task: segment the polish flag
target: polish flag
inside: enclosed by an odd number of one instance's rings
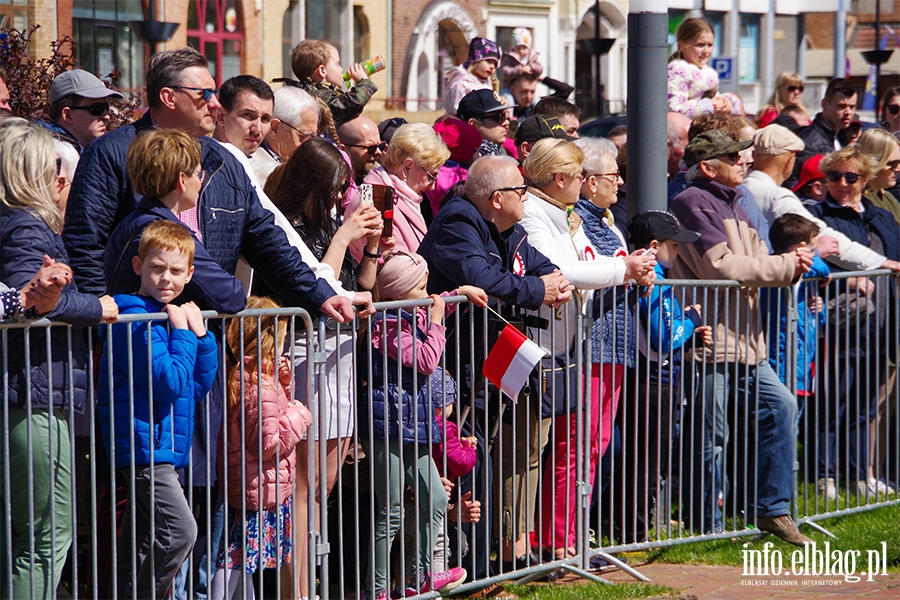
[[[545,355],[545,350],[530,340],[521,332],[512,325],[507,324],[487,356],[483,366],[483,373],[492,383],[503,391],[509,397],[516,399],[521,390],[527,382],[529,374]]]

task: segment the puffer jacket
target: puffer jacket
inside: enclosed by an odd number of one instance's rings
[[[275,224],[274,215],[262,206],[243,167],[228,150],[211,138],[201,137],[201,167],[207,172],[198,204],[198,216],[201,242],[211,257],[230,275],[235,273],[239,257],[243,256],[260,277],[280,286],[290,305],[315,310],[336,293],[326,281],[318,279],[291,246],[283,230]],[[153,127],[149,112],[138,121],[95,139],[84,150],[73,182],[66,213],[66,221],[63,237],[79,287],[86,292],[99,295],[106,291],[103,260],[104,251],[115,226],[134,210],[139,198],[132,189],[125,167],[128,147],[137,134]]]
[[[417,372],[410,366],[403,366],[398,375],[398,362],[389,351],[386,357],[379,348],[374,348],[372,354],[371,381],[364,381],[360,394],[358,417],[360,436],[369,438],[369,422],[372,422],[372,438],[378,440],[402,441],[407,443],[430,444],[442,442],[442,432],[435,418],[428,388],[429,376],[438,373],[443,374],[441,367],[435,366],[432,374]],[[442,351],[444,343],[436,337],[445,335],[443,326],[432,322],[427,333],[414,325],[413,315],[401,310],[401,318],[408,328],[414,329],[420,351],[425,344],[439,344]],[[395,312],[377,313],[373,319],[372,339],[381,338],[384,330],[396,331],[401,328]]]
[[[491,80],[486,81],[479,78],[474,75],[460,65],[458,65],[448,70],[446,74],[446,82],[442,102],[442,107],[450,116],[456,116],[461,99],[471,92],[480,89],[493,89]]]
[[[147,322],[124,323],[111,325],[112,337],[108,339],[107,328],[101,328],[101,336],[105,339],[98,386],[98,414],[107,455],[113,458],[116,469],[128,468],[133,455],[135,467],[156,464],[172,464],[176,469],[188,466],[194,425],[195,403],[203,401],[213,382],[218,368],[216,339],[210,333],[199,338],[188,329],[168,329],[165,322],[155,321],[148,326]],[[135,295],[116,295],[120,314],[163,313],[164,305],[152,298]],[[110,353],[112,353],[112,373],[108,370]],[[114,453],[110,444],[115,439]],[[153,372],[147,370],[148,360]],[[128,415],[133,409],[133,421]],[[154,395],[150,399],[150,385]],[[129,330],[131,351],[129,356]],[[129,370],[129,358],[133,366]]]
[[[65,327],[55,327],[48,329],[32,330],[30,336],[30,369],[26,369],[24,330],[12,329],[8,335],[8,356],[0,357],[5,362],[8,385],[4,403],[11,408],[26,408],[25,390],[30,378],[31,407],[39,408],[53,407],[66,410],[72,405],[77,412],[82,412],[86,404],[87,368],[88,357],[81,330],[71,331],[71,363],[68,357],[69,333]],[[68,258],[60,236],[52,232],[45,222],[30,211],[22,209],[10,209],[3,207],[0,211],[0,281],[15,289],[24,288],[41,266],[44,253],[59,262],[68,263]],[[63,288],[56,308],[45,316],[51,320],[69,323],[77,327],[96,325],[101,320],[102,310],[99,298],[79,292],[73,283]],[[47,335],[44,331],[49,331],[51,362],[47,364]]]
[[[256,381],[258,373],[250,357],[244,357],[243,428],[241,421],[241,407],[230,408],[225,425],[218,439],[219,451],[218,472],[219,482],[227,482],[228,503],[232,506],[241,509],[243,499],[247,510],[270,508],[280,504],[292,494],[296,456],[294,448],[306,433],[312,421],[311,415],[304,405],[290,402],[290,387],[276,382],[272,364],[263,365],[261,387]],[[227,452],[223,451],[225,433],[227,436]],[[258,470],[261,456],[263,471]],[[227,459],[227,470],[223,463]],[[237,371],[234,376],[241,377]]]

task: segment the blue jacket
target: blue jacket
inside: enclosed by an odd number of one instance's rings
[[[622,364],[633,368],[636,349],[636,332],[633,309],[639,295],[637,288],[626,289],[623,285],[594,292],[592,312],[594,319],[592,326],[592,349],[591,360],[593,364]],[[574,211],[582,218],[584,231],[597,253],[602,256],[622,256],[625,252],[621,240],[603,219],[604,210],[582,198],[576,203]]]
[[[884,243],[885,256],[892,260],[900,260],[900,229],[890,212],[874,206],[867,198],[863,197],[861,201],[865,210],[863,214],[858,213],[854,209],[842,206],[828,195],[824,201],[808,207],[811,214],[820,218],[829,226],[842,233],[852,240],[868,247],[869,243],[869,229],[870,225],[879,234]]]
[[[211,257],[229,274],[234,274],[240,256],[244,257],[262,278],[282,290],[287,301],[293,305],[315,310],[336,292],[323,280],[318,280],[288,241],[285,232],[275,224],[273,214],[262,207],[242,166],[231,153],[214,140],[201,136],[201,166],[207,173],[199,201],[199,218],[202,243]],[[125,164],[128,147],[137,134],[152,127],[149,111],[138,121],[95,139],[84,150],[73,182],[66,214],[64,239],[76,278],[84,291],[100,295],[107,290],[103,265],[103,254],[114,227],[134,210],[138,199],[128,180]]]
[[[372,421],[373,439],[380,440],[400,441],[419,444],[429,444],[442,442],[442,433],[434,414],[432,399],[429,394],[428,381],[432,377],[432,390],[437,393],[442,389],[444,373],[439,365],[431,376],[420,373],[415,373],[415,382],[418,387],[414,386],[414,369],[407,367],[400,368],[396,360],[372,349],[371,382],[364,382],[359,396],[358,427],[360,437],[369,437],[369,422]],[[399,328],[396,311],[377,313],[373,318],[372,336],[380,335],[381,326]],[[400,315],[412,325],[413,319],[411,313],[401,310]],[[415,327],[416,336],[420,342],[425,340],[426,333]],[[371,402],[368,396],[371,390]]]
[[[655,365],[649,369],[649,374],[652,379],[667,383],[672,382],[677,385],[680,368],[680,350],[692,337],[696,328],[702,321],[695,311],[688,313],[682,310],[678,298],[684,292],[686,298],[689,291],[664,284],[666,271],[658,262],[655,268],[656,282],[649,295],[638,299],[638,316],[644,329],[639,334],[638,342],[642,352],[647,360]],[[649,340],[643,337],[649,333]],[[647,341],[649,341],[649,348],[645,348]]]
[[[151,449],[153,464],[171,464],[177,469],[188,465],[194,425],[195,403],[202,401],[212,385],[218,367],[217,344],[213,335],[209,334],[199,338],[188,329],[168,329],[165,321],[112,324],[112,339],[108,338],[109,328],[102,328],[101,335],[106,338],[99,371],[98,396],[98,416],[108,457],[114,457],[116,469],[129,467],[133,455],[135,466],[151,465]],[[165,306],[152,298],[135,295],[117,295],[115,299],[122,314],[162,313]],[[110,352],[112,352],[112,374],[109,370]],[[149,396],[151,384],[153,393],[152,403]],[[132,351],[129,355],[129,331]],[[115,448],[110,446],[114,434]],[[133,422],[130,417],[129,411],[133,409]],[[148,372],[148,363],[152,365],[152,372]],[[153,431],[151,435],[151,403]],[[129,378],[129,357],[132,374]]]
[[[808,286],[818,287],[819,282],[808,282],[798,287],[797,346],[794,350],[796,357],[796,374],[797,392],[815,392],[815,374],[812,369],[817,351],[818,337],[825,327],[827,311],[814,312],[806,301],[815,298],[815,289],[810,290]],[[769,348],[768,361],[776,371],[782,383],[786,383],[787,318],[790,300],[787,288],[761,288],[760,293],[760,303],[763,319],[768,321],[768,331],[767,336]],[[829,267],[822,259],[815,256],[809,272],[804,275],[804,279],[813,278],[824,278],[830,275]]]
[[[155,199],[142,198],[133,212],[126,217],[113,231],[104,255],[105,276],[110,294],[135,294],[140,288],[140,277],[133,271],[132,260],[137,254],[143,231],[153,221],[164,219],[182,224],[171,210]],[[178,304],[194,301],[203,310],[211,310],[232,314],[244,309],[246,305],[246,298],[242,284],[230,274],[225,272],[210,256],[201,243],[195,239],[194,272],[178,299]]]
[[[87,370],[88,356],[82,332],[78,330],[69,331],[64,327],[32,329],[30,333],[30,368],[26,373],[25,354],[25,338],[23,329],[10,329],[7,342],[8,355],[4,356],[8,386],[4,402],[11,408],[26,408],[25,389],[30,375],[32,408],[48,408],[51,404],[56,408],[68,410],[71,404],[80,413],[86,406]],[[2,207],[0,211],[0,281],[17,289],[24,288],[41,266],[44,253],[59,262],[68,263],[68,258],[60,236],[52,231],[41,218],[27,210]],[[69,323],[77,327],[93,326],[101,320],[102,310],[99,298],[79,292],[76,284],[72,283],[63,289],[55,309],[45,316],[51,320]],[[47,364],[47,335],[49,331],[51,362]],[[71,336],[71,362],[68,356]]]
[[[544,285],[540,277],[558,268],[549,259],[528,244],[526,231],[518,224],[501,233],[494,224],[484,219],[475,206],[466,197],[454,196],[442,206],[419,246],[418,253],[426,259],[430,267],[428,286],[429,293],[439,293],[453,290],[462,285],[473,285],[483,288],[490,297],[497,298],[505,304],[531,310],[540,309],[544,296]],[[474,387],[474,379],[479,377],[486,353],[484,342],[487,334],[484,330],[484,310],[467,304],[449,324],[460,323],[459,340],[475,339],[474,348],[467,342],[457,345],[457,336],[448,332],[447,367],[452,373],[457,366],[457,356],[467,384],[460,386],[460,393],[465,394]],[[483,408],[484,397],[479,392],[475,399],[476,407]],[[474,331],[469,329],[469,310],[474,310]]]

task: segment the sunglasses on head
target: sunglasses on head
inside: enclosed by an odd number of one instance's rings
[[[804,91],[804,86],[802,85],[797,86],[795,85],[790,85],[786,87],[787,91],[791,93],[798,92],[803,93]]]
[[[213,96],[218,94],[218,88],[203,88],[184,86],[174,85],[169,87],[173,89],[185,90],[198,91],[202,92],[202,98],[204,102],[209,102]]]
[[[847,184],[851,185],[855,183],[860,179],[861,175],[857,173],[834,171],[827,171],[826,176],[827,180],[832,183],[839,183],[842,178],[846,180]]]
[[[388,145],[386,142],[381,142],[376,144],[368,145],[347,144],[347,146],[365,149],[369,155],[373,155],[377,152],[385,152]]]
[[[887,106],[886,105],[885,110],[894,116],[900,114],[900,105],[895,104],[891,104]]]
[[[70,107],[70,110],[84,110],[88,111],[90,115],[95,116],[100,116],[106,113],[110,110],[110,106],[108,102],[100,102],[98,103],[94,103],[87,106],[80,106]]]

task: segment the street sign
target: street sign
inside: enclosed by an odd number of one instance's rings
[[[731,57],[719,57],[710,59],[710,65],[718,74],[720,84],[734,84],[735,80],[734,65],[734,59]]]

